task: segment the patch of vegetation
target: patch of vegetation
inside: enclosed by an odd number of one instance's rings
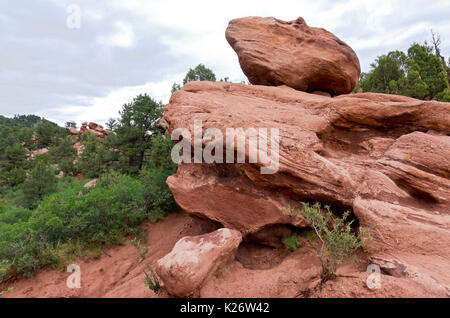
[[[152,215],[150,221],[154,222],[161,219],[170,211],[176,211],[178,207],[173,197],[173,195],[166,182],[167,178],[175,173],[178,165],[172,162],[170,153],[173,146],[173,143],[168,134],[158,134],[153,141],[153,145],[150,157],[150,162],[141,173],[141,177],[143,184],[143,189],[146,209],[152,211]]]
[[[151,266],[147,264],[146,269],[147,267],[147,271],[144,270],[145,277],[144,280],[144,284],[151,290],[156,294],[157,294],[161,291],[162,287],[158,277],[157,276],[154,272]]]
[[[282,242],[287,249],[291,251],[296,251],[301,245],[300,240],[299,242],[298,236],[294,234],[295,235],[290,236],[286,236],[282,238]]]
[[[6,150],[9,147],[17,145],[21,146],[24,150],[24,144],[29,151],[37,149],[42,145],[57,142],[59,138],[67,133],[67,130],[43,118],[33,115],[17,115],[11,118],[0,116],[0,160],[5,160]]]
[[[35,208],[43,197],[53,192],[56,188],[57,180],[55,174],[55,170],[51,167],[43,160],[38,160],[38,161],[32,171],[30,176],[24,184],[23,187],[23,191],[26,202],[26,206],[29,208]]]
[[[450,59],[448,64],[440,53],[440,39],[433,34],[433,40],[434,46],[429,46],[426,41],[423,45],[417,43],[413,43],[406,53],[399,51],[392,51],[385,55],[380,56],[371,64],[372,70],[368,73],[362,73],[360,81],[355,91],[383,93],[402,95],[424,100],[431,100],[433,99],[446,102],[450,101],[449,83],[450,81]]]
[[[311,246],[315,249],[322,266],[322,281],[324,282],[330,279],[334,279],[336,275],[337,266],[343,263],[345,259],[350,258],[356,261],[358,260],[354,253],[360,248],[366,246],[371,239],[368,230],[360,229],[359,234],[355,234],[351,227],[353,221],[347,222],[349,212],[345,212],[342,217],[338,217],[334,216],[330,209],[330,205],[322,208],[320,202],[313,205],[306,203],[302,203],[304,208],[300,211],[296,210],[290,207],[283,209],[293,215],[297,214],[301,215],[311,223],[311,227],[314,229],[317,239],[310,241]]]
[[[225,276],[226,272],[226,265],[224,264],[220,264],[216,269],[215,273],[214,274],[215,277],[219,279],[219,278],[223,278]]]
[[[149,252],[149,248],[150,247],[141,245],[141,240],[139,240],[135,237],[134,239],[130,241],[131,245],[135,247],[138,253],[138,254],[142,260],[145,260],[147,255]]]
[[[70,250],[76,253],[79,249],[79,245],[93,252],[97,251],[97,258],[101,253],[100,246],[107,246],[122,243],[125,236],[136,233],[136,229],[143,221],[155,219],[153,211],[146,209],[143,193],[143,182],[133,177],[112,172],[100,178],[96,187],[79,196],[77,195],[83,187],[81,182],[73,182],[60,192],[49,195],[42,200],[36,210],[32,211],[22,208],[10,209],[0,215],[0,258],[3,262],[0,272],[0,281],[13,274],[31,276],[39,267],[52,266],[61,267],[57,264],[65,263],[64,259],[71,255]]]
[[[12,293],[13,291],[13,287],[9,287],[8,289],[4,291],[0,291],[0,298],[7,293]]]

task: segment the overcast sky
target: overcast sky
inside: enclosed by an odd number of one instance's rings
[[[322,27],[332,32],[351,46],[359,57],[363,71],[368,71],[371,63],[377,56],[396,49],[406,50],[413,41],[422,42],[430,38],[430,28],[441,34],[443,55],[450,57],[450,0],[349,0],[345,1],[325,0],[244,0],[215,1],[211,0],[71,0],[0,0],[0,114],[10,116],[17,114],[36,114],[62,124],[73,119],[79,124],[84,121],[104,122],[109,118],[118,116],[118,110],[139,93],[147,93],[167,104],[173,82],[180,82],[189,68],[202,63],[212,69],[219,78],[228,76],[234,82],[245,80],[236,55],[226,41],[224,32],[230,19],[246,16],[272,16],[285,20],[294,20],[301,15],[310,26]],[[76,5],[81,9],[79,29],[76,24]]]

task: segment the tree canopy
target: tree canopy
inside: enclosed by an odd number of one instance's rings
[[[368,73],[363,73],[357,89],[363,92],[373,92],[403,95],[421,99],[425,99],[429,100],[434,99],[445,101],[450,97],[449,86],[449,79],[445,68],[441,60],[433,51],[433,47],[426,44],[421,45],[414,42],[410,47],[406,53],[399,51],[394,51],[390,52],[386,55],[379,56],[371,66],[372,70]]]
[[[198,66],[193,69],[190,69],[183,80],[183,85],[185,85],[189,82],[194,81],[210,81],[214,82],[216,81],[216,77],[213,71],[202,64],[199,64]]]
[[[147,94],[140,94],[130,103],[124,105],[120,115],[119,123],[117,129],[117,146],[127,158],[130,169],[128,172],[135,173],[142,168],[144,162],[146,151],[151,148],[151,141],[152,137],[157,131],[156,123],[163,116],[163,102],[157,102]]]
[[[183,80],[183,85],[185,85],[190,82],[193,81],[207,81],[216,82],[216,76],[214,72],[203,64],[199,64],[198,66],[194,68],[195,69],[190,68]],[[172,94],[176,91],[181,89],[182,87],[179,83],[174,83],[171,90]],[[223,81],[228,81],[227,77],[226,80],[220,80]]]

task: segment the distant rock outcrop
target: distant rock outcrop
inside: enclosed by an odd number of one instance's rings
[[[112,132],[109,130],[104,129],[104,127],[93,122],[87,123],[89,122],[84,122],[81,127],[79,131],[74,128],[71,128],[70,131],[71,135],[78,136],[76,135],[81,135],[87,133],[92,133],[96,135],[98,137],[103,139],[107,137]]]
[[[288,22],[273,18],[248,17],[232,20],[229,24],[226,33],[226,38],[238,55],[242,70],[252,84],[257,85],[277,86],[286,85],[295,89],[308,92],[321,91],[336,95],[350,93],[358,83],[361,70],[358,58],[354,51],[345,43],[331,33],[321,28],[309,27],[303,18]]]

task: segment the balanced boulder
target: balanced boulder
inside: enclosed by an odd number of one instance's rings
[[[249,17],[231,20],[225,34],[229,43],[238,55],[241,68],[252,84],[256,85],[277,86],[286,85],[297,90],[310,92],[317,91],[325,92],[335,95],[350,93],[355,87],[358,82],[361,71],[358,58],[354,51],[345,43],[331,33],[321,28],[309,27],[303,18],[288,22],[273,18]]]

